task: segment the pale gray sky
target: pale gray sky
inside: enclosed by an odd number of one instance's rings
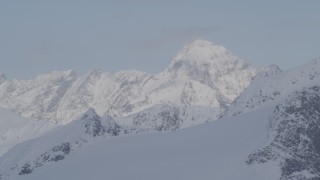
[[[314,0],[217,0],[77,0],[27,0],[0,0],[0,71],[6,74],[8,78],[28,79],[38,74],[49,73],[54,70],[60,70],[73,69],[81,74],[95,68],[112,72],[124,69],[136,69],[154,73],[160,72],[167,66],[177,50],[187,43],[199,38],[206,39],[226,47],[235,55],[257,66],[276,64],[285,69],[299,65],[320,56],[320,0]]]

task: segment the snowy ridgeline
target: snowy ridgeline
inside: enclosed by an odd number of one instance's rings
[[[119,125],[111,116],[99,116],[94,109],[89,109],[81,118],[63,126],[57,126],[51,127],[50,131],[43,135],[39,134],[34,134],[41,137],[32,140],[36,136],[27,136],[23,138],[24,142],[18,145],[16,141],[12,141],[10,148],[14,147],[2,157],[0,157],[0,174],[2,179],[6,179],[12,176],[29,174],[39,168],[55,162],[63,160],[74,152],[79,150],[86,144],[96,139],[109,139],[115,136],[126,136],[132,134],[162,131],[172,131],[183,128],[183,122],[188,122],[189,126],[193,123],[206,122],[210,113],[209,109],[199,109],[195,108],[189,109],[181,109],[171,106],[157,106],[157,108],[148,109],[124,120],[131,118],[133,123],[132,125]],[[39,126],[38,123],[42,124],[45,122],[28,120],[34,124],[31,128]],[[198,112],[198,114],[204,114],[208,116],[195,116],[196,113],[189,115],[187,114],[193,112]],[[11,134],[5,133],[6,137]]]
[[[30,174],[35,169],[51,163],[63,160],[73,152],[81,148],[85,144],[95,138],[106,138],[119,135],[121,134],[136,133],[134,129],[126,129],[119,127],[112,118],[107,116],[99,117],[93,109],[89,109],[82,117],[64,126],[53,128],[47,133],[35,139],[28,140],[13,147],[10,151],[0,158],[0,169],[1,178],[4,179],[8,178],[13,175],[21,175]]]
[[[10,110],[24,117],[40,120],[48,120],[60,124],[65,124],[80,117],[88,108],[94,108],[100,116],[105,114],[115,117],[126,117],[157,105],[170,103],[176,106],[193,106],[211,108],[216,112],[222,111],[248,86],[252,79],[257,73],[273,71],[278,72],[281,70],[274,66],[262,68],[257,68],[253,67],[234,56],[225,48],[203,40],[198,40],[187,45],[180,50],[166,69],[162,72],[158,74],[150,74],[134,70],[122,71],[114,73],[105,73],[98,70],[93,70],[84,75],[79,76],[72,70],[59,72],[55,72],[45,75],[40,75],[30,80],[6,80],[5,75],[0,75],[0,107]]]
[[[13,120],[13,124],[6,129],[0,128],[1,137],[10,137],[6,146],[0,146],[2,152],[9,151],[0,158],[0,179],[100,179],[104,178],[117,179],[219,179],[227,180],[240,179],[252,180],[261,179],[273,180],[320,179],[319,159],[320,113],[320,60],[315,60],[303,66],[282,73],[275,65],[265,68],[253,68],[232,55],[224,48],[205,41],[199,40],[182,48],[164,72],[154,75],[133,71],[124,71],[113,74],[94,71],[79,78],[72,72],[56,72],[50,75],[41,76],[29,81],[6,80],[0,81],[0,93],[7,93],[6,98],[0,99],[1,107],[7,102],[7,108],[23,116],[66,124],[62,126],[51,124],[46,121],[24,120]],[[19,134],[24,138],[14,139],[9,129],[16,128],[19,132],[19,126],[27,128]],[[205,123],[210,122],[202,125],[177,131],[176,130]],[[154,133],[160,131],[170,131],[170,133]],[[21,105],[16,103],[17,99],[21,100]],[[8,122],[3,121],[4,128]],[[13,92],[8,91],[9,86]],[[131,134],[144,133],[140,135]]]

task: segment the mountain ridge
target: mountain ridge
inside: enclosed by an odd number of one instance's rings
[[[4,156],[0,156],[0,179],[6,179],[12,176],[30,174],[37,168],[63,160],[74,152],[79,150],[83,146],[95,139],[104,138],[109,138],[113,136],[117,136],[121,133],[122,134],[134,133],[134,129],[131,133],[129,129],[125,130],[118,125],[116,123],[111,117],[105,116],[102,117],[97,114],[94,109],[90,108],[79,118],[66,125],[57,127],[39,137],[32,139],[28,139],[10,149]]]
[[[158,105],[170,103],[180,106],[209,106],[217,112],[222,111],[248,86],[254,76],[260,72],[265,71],[263,68],[257,68],[250,66],[228,52],[225,48],[203,40],[198,40],[183,47],[177,54],[168,67],[163,72],[156,74],[151,74],[135,70],[123,71],[112,73],[105,72],[95,69],[83,75],[79,76],[72,70],[62,71],[63,72],[56,71],[46,75],[40,75],[30,80],[7,80],[0,84],[0,107],[8,109],[24,117],[41,120],[48,120],[60,124],[65,124],[70,122],[75,119],[79,118],[88,108],[92,107],[101,115],[107,114],[113,117],[126,117],[137,113],[145,109]],[[188,62],[190,65],[183,65],[179,67],[175,64],[178,62]]]

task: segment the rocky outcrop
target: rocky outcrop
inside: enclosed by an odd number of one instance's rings
[[[281,168],[281,180],[316,180],[320,179],[320,86],[314,86],[310,88],[306,88],[301,91],[292,94],[282,103],[277,106],[276,107],[270,121],[270,134],[273,139],[271,143],[262,149],[249,155],[247,162],[248,165],[263,163],[270,161],[278,161]]]
[[[124,133],[131,133],[128,131],[124,131],[111,117],[107,116],[101,117],[96,113],[94,109],[90,108],[86,112],[81,118],[70,123],[62,127],[58,128],[47,134],[39,138],[26,141],[13,147],[8,153],[4,155],[2,160],[0,156],[0,179],[5,179],[13,175],[23,175],[31,173],[37,168],[62,160],[68,157],[72,152],[76,151],[81,147],[94,138],[105,138],[118,135],[122,129]],[[10,159],[11,158],[15,160],[7,162],[6,158]],[[23,157],[22,159],[14,158],[18,156]]]
[[[179,110],[178,108],[171,105],[162,105],[155,108],[150,109],[150,111],[144,111],[137,114],[132,117],[133,119],[133,124],[138,127],[146,129],[150,129],[158,131],[172,131],[180,128],[182,121]]]

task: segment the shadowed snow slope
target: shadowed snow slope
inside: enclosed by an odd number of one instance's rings
[[[0,108],[0,157],[11,148],[17,144],[19,143],[39,136],[56,127],[58,127],[57,126],[51,123],[40,121],[31,120],[26,118],[23,118],[10,112],[10,111]]]

